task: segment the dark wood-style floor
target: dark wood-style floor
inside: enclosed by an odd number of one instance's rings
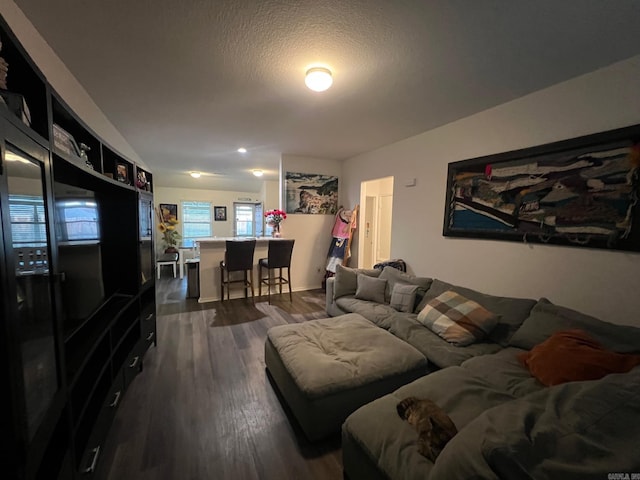
[[[149,350],[144,360],[144,370],[131,384],[122,401],[107,439],[96,477],[100,480],[157,480],[336,479],[342,478],[342,463],[339,435],[322,443],[308,444],[296,423],[292,425],[265,372],[264,345],[267,329],[272,326],[324,317],[324,293],[320,290],[294,293],[293,302],[288,302],[288,295],[272,297],[272,305],[267,304],[266,297],[256,300],[255,306],[246,299],[198,304],[196,300],[186,300],[186,280],[164,278],[157,283],[158,324],[158,346]]]

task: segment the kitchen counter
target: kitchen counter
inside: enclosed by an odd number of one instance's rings
[[[224,258],[227,240],[243,241],[256,239],[256,245],[254,255],[254,292],[257,297],[259,282],[257,265],[260,258],[267,258],[268,254],[268,242],[272,240],[278,241],[280,238],[264,237],[258,237],[254,238],[244,237],[212,237],[198,239],[200,250],[200,292],[199,303],[202,303],[220,300],[220,263]],[[237,286],[232,286],[231,293],[231,298],[244,298],[244,289]],[[242,275],[242,272],[235,272],[231,275]],[[265,293],[266,285],[263,289],[263,293]]]

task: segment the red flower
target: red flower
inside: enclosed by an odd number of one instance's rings
[[[278,209],[273,210],[265,211],[264,215],[267,219],[267,224],[278,224],[287,218],[287,213],[283,211]]]

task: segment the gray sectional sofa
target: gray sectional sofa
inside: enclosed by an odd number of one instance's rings
[[[348,287],[346,295],[341,284],[335,297],[335,280],[327,282],[327,311],[334,315],[357,312],[410,344],[423,353],[435,371],[361,407],[348,417],[342,427],[344,473],[351,479],[426,479],[605,478],[611,473],[640,473],[640,366],[626,373],[608,375],[598,380],[568,382],[548,387],[540,383],[518,359],[518,354],[529,351],[558,331],[577,328],[586,332],[609,350],[631,354],[640,352],[640,328],[612,324],[547,301],[493,296],[433,279],[412,313],[399,313],[387,305],[360,299]],[[425,304],[447,290],[453,290],[500,315],[500,320],[485,341],[465,347],[453,347],[417,321],[417,314]],[[451,417],[459,432],[447,445],[434,463],[418,453],[416,430],[398,416],[395,405],[409,396],[431,399]],[[394,282],[418,282],[400,272],[368,272],[355,272],[394,278]]]
[[[265,346],[267,367],[310,440],[321,438],[341,426],[344,470],[349,479],[566,478],[607,478],[607,473],[640,473],[640,455],[636,454],[640,438],[640,366],[626,373],[608,375],[598,380],[574,381],[548,387],[535,378],[517,356],[530,351],[560,330],[581,329],[607,349],[625,354],[640,353],[640,329],[611,324],[547,301],[493,296],[435,279],[412,276],[386,266],[384,270],[360,270],[338,267],[337,274],[327,282],[326,309],[331,318],[271,329]],[[446,341],[418,320],[418,314],[427,304],[432,305],[445,292],[456,292],[497,315],[497,324],[481,339],[466,346],[456,346]],[[395,405],[408,396],[432,399],[450,416],[459,431],[433,463],[418,453],[416,430],[398,416]],[[416,298],[400,300],[396,293],[412,289]],[[559,356],[558,367],[562,367],[565,358]],[[414,285],[410,289],[396,288],[400,285]],[[385,281],[376,283],[362,276]]]
[[[432,370],[459,365],[466,360],[477,356],[496,352],[507,346],[511,336],[528,316],[537,300],[495,296],[490,295],[435,279],[410,275],[390,267],[386,267],[382,270],[366,270],[350,269],[339,266],[335,277],[327,279],[326,298],[326,310],[329,315],[336,316],[348,313],[357,313],[411,345],[422,353],[428,360]],[[417,314],[430,301],[449,290],[454,291],[482,305],[499,316],[498,322],[485,340],[465,347],[458,347],[449,343],[417,321]],[[357,298],[357,274],[362,274],[386,280],[385,298],[384,303]],[[419,288],[414,308],[409,312],[400,312],[389,305],[390,296],[396,284],[413,284]]]

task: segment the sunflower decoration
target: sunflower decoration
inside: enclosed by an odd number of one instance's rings
[[[165,245],[165,249],[175,249],[178,242],[182,237],[177,229],[178,221],[175,214],[172,214],[168,208],[157,208],[158,220],[159,220],[158,227],[161,234],[163,242]]]

